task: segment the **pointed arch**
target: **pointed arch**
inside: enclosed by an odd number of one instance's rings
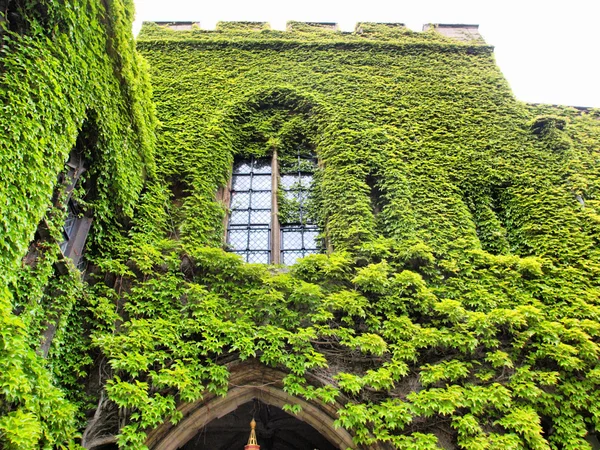
[[[334,424],[340,404],[326,404],[316,401],[308,401],[294,397],[284,391],[282,381],[286,374],[279,370],[266,367],[254,361],[249,362],[238,362],[230,365],[230,388],[227,395],[223,397],[208,394],[198,402],[181,404],[178,408],[185,417],[176,425],[166,422],[148,434],[146,444],[150,450],[176,450],[190,440],[204,427],[212,421],[230,413],[243,404],[257,399],[266,404],[281,408],[287,404],[301,405],[302,409],[295,417],[308,424],[334,445],[343,450],[350,448],[359,448],[353,443],[351,433],[341,428],[336,428]],[[378,446],[367,447],[372,450],[385,448]]]
[[[252,120],[262,113],[279,110],[285,111],[290,115],[287,117],[300,116],[316,133],[323,129],[329,122],[330,113],[328,111],[326,102],[322,98],[311,93],[301,92],[291,87],[281,86],[266,90],[262,89],[250,93],[241,99],[223,109],[221,116],[217,119],[219,123],[218,128],[226,129],[232,151],[237,152],[246,150],[244,146],[248,140],[247,127],[251,125]],[[259,138],[264,130],[251,130],[252,138]]]
[[[217,197],[227,212],[223,220],[224,238],[228,249],[240,255],[248,262],[282,264],[291,265],[299,258],[322,250],[324,246],[320,235],[324,222],[319,215],[317,196],[318,174],[318,138],[324,125],[323,116],[324,106],[313,95],[299,92],[287,87],[281,87],[276,89],[260,90],[251,93],[223,110],[219,128],[225,130],[229,140],[229,147],[233,161],[233,168],[226,177],[228,185],[222,186]]]

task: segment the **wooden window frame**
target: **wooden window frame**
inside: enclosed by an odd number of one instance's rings
[[[270,257],[269,264],[282,264],[282,226],[279,220],[279,211],[278,198],[280,169],[278,159],[278,152],[274,148],[271,154],[271,212],[269,246]],[[216,197],[224,206],[227,212],[223,218],[223,241],[226,246],[228,245],[228,234],[230,230],[231,204],[231,197],[233,178],[233,165],[229,173],[228,181],[226,186],[218,189]],[[320,168],[320,162],[318,164]]]

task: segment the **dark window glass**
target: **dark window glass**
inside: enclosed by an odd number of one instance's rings
[[[77,215],[75,211],[75,208],[72,201],[69,201],[67,207],[67,217],[64,224],[63,228],[66,235],[69,239],[72,236],[73,230],[77,219]]]

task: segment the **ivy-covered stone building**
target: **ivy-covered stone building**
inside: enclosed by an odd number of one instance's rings
[[[352,33],[339,32],[334,24],[289,22],[287,31],[272,31],[266,23],[220,23],[215,31],[203,31],[197,23],[146,23],[135,43],[130,32],[134,8],[129,0],[74,0],[69,2],[0,0],[0,277],[0,449],[242,449],[247,442],[253,417],[261,449],[597,449],[600,424],[600,111],[596,109],[524,104],[516,101],[475,25],[431,25],[416,33],[399,24],[360,23]]]

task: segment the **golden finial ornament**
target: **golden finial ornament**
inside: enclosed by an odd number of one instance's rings
[[[248,442],[246,446],[243,448],[246,450],[259,450],[260,448],[257,441],[255,429],[256,427],[256,423],[254,419],[255,418],[253,418],[250,423],[251,430]]]

